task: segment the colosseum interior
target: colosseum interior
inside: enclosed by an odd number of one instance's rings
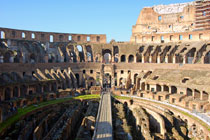
[[[49,140],[53,139],[58,140],[66,139],[87,140],[95,139],[141,140],[210,140],[210,78],[210,34],[210,0],[197,0],[192,2],[148,7],[142,8],[136,23],[132,28],[132,35],[129,42],[117,42],[113,40],[107,43],[106,34],[81,34],[42,32],[4,28],[0,28],[0,139],[11,140],[15,139],[22,140],[32,139],[37,140]],[[108,132],[100,130],[100,124],[107,126]],[[104,111],[110,119],[106,121],[102,119]]]

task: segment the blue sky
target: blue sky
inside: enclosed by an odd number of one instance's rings
[[[0,23],[0,27],[5,27],[10,28],[30,30],[38,31],[55,32],[71,33],[98,34],[106,34],[108,43],[111,39],[115,39],[117,41],[129,41],[132,31],[132,25],[135,25],[137,19],[141,9],[146,6],[150,6],[162,4],[180,3],[193,1],[191,0],[0,0],[0,16],[1,18]]]

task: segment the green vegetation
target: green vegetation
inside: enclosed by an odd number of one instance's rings
[[[35,105],[31,105],[24,108],[19,108],[17,113],[14,115],[10,117],[2,123],[0,125],[0,133],[5,129],[7,128],[17,121],[22,117],[28,113],[40,108],[45,107],[51,105],[60,103],[72,100],[83,99],[83,100],[94,99],[100,98],[100,95],[82,95],[80,96],[74,97],[64,98],[53,100],[42,102],[39,104]]]
[[[111,96],[117,99],[128,100],[133,99],[131,97],[119,96],[117,95],[113,95]]]

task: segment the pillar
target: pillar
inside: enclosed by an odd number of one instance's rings
[[[173,59],[173,64],[177,63],[176,62],[176,56],[174,54]]]
[[[168,57],[170,56],[166,55],[165,58],[165,63],[168,63]]]
[[[192,95],[195,100],[195,90],[192,90]]]
[[[150,54],[149,59],[149,63],[152,63],[152,56]]]
[[[186,56],[187,55],[183,56],[183,64],[186,64]]]
[[[168,86],[169,90],[169,93],[172,93],[172,89],[171,86]]]
[[[0,63],[3,63],[4,61],[4,56],[0,56]]]
[[[161,85],[161,92],[164,92],[164,87],[165,86]]]
[[[14,61],[14,56],[11,56],[9,60],[10,63],[13,63]]]
[[[160,61],[160,55],[158,55],[157,58],[157,62],[159,65]]]
[[[146,63],[144,61],[144,55],[142,55],[142,63]]]
[[[201,91],[200,94],[200,100],[203,101],[203,91]]]

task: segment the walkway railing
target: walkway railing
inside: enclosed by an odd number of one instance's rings
[[[175,105],[165,102],[163,102],[155,100],[142,97],[135,96],[125,95],[120,95],[123,96],[135,98],[137,98],[145,100],[152,101],[158,103],[165,104],[165,105],[173,107],[185,112],[195,117],[196,117],[204,122],[210,126],[210,117],[204,114],[202,114],[198,112],[193,111],[193,112],[190,111],[181,107]]]

